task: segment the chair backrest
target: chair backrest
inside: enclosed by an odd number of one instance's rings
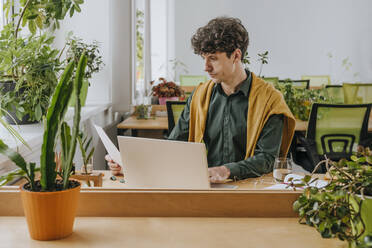
[[[328,94],[329,98],[330,96],[334,102],[335,103],[344,103],[344,93],[342,85],[326,85],[326,90]]]
[[[301,78],[301,79],[306,80],[310,80],[310,87],[321,87],[327,85],[329,85],[331,83],[330,76],[328,75],[303,75]]]
[[[186,102],[182,101],[168,101],[166,102],[168,121],[168,134],[170,134],[182,113],[185,106]]]
[[[195,86],[199,85],[199,83],[208,81],[207,80],[207,76],[201,75],[180,75],[180,86]]]
[[[266,77],[262,78],[264,81],[270,83],[274,85],[274,84],[279,82],[279,77]]]
[[[368,138],[368,122],[372,104],[347,105],[314,103],[311,112],[306,137],[309,140],[315,141],[317,154],[320,155],[327,155],[327,157],[334,160],[338,160],[342,158],[347,158],[351,156],[352,152],[356,150],[358,144],[363,144]]]
[[[372,103],[372,84],[352,83],[344,83],[343,86],[344,95],[344,99],[345,103],[350,104],[371,103]]]
[[[294,80],[288,79],[286,80],[279,80],[279,83],[283,83],[288,82],[292,83],[293,87],[293,88],[304,89],[309,89],[309,86],[310,80]]]

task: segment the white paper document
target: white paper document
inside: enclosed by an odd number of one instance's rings
[[[116,147],[112,142],[105,132],[100,126],[94,125],[101,140],[106,149],[107,153],[109,154],[113,161],[122,166],[121,155],[119,151]]]
[[[265,188],[265,189],[270,190],[293,190],[293,188],[292,187],[288,187],[289,182],[289,178],[293,178],[294,183],[300,183],[300,180],[305,176],[303,175],[293,174],[289,174],[285,177],[284,182],[285,183],[278,183],[271,186]],[[310,184],[310,186],[320,188],[325,187],[329,182],[325,180],[321,180],[319,179],[314,182]]]

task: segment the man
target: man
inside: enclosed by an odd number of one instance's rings
[[[211,182],[222,182],[227,179],[242,179],[250,177],[257,177],[272,171],[274,161],[277,156],[286,156],[294,132],[295,120],[284,100],[280,92],[244,68],[242,61],[249,42],[248,33],[238,18],[219,17],[212,20],[205,26],[198,29],[191,39],[194,52],[203,58],[205,66],[204,70],[209,74],[211,80],[199,85],[188,99],[184,110],[168,139],[195,142],[204,142],[208,151],[208,163]],[[120,167],[112,163],[110,167],[113,171],[119,171]]]

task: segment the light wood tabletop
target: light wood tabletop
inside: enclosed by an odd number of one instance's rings
[[[10,247],[15,248],[20,247],[47,248],[62,247],[87,247],[91,248],[100,247],[134,247],[138,248],[151,247],[173,248],[196,247],[214,248],[219,247],[232,247],[241,248],[245,247],[306,248],[328,248],[333,247],[338,248],[347,247],[347,243],[334,239],[322,239],[320,235],[314,228],[299,224],[297,218],[168,218],[155,218],[141,217],[137,218],[115,217],[79,217],[75,219],[74,233],[65,239],[52,241],[36,241],[29,238],[25,217],[0,217],[0,236],[1,242],[0,247]]]
[[[138,120],[136,116],[130,116],[122,122],[117,125],[118,130],[119,129],[131,129],[152,130],[167,130],[168,128],[168,118],[166,117],[155,117],[148,119],[139,119]]]
[[[168,118],[166,117],[155,117],[148,119],[137,119],[136,116],[131,116],[125,120],[117,125],[118,130],[119,129],[132,129],[153,130],[167,130],[168,128]],[[307,129],[308,123],[309,122],[300,120],[296,120],[296,124],[295,131],[306,131]],[[368,129],[369,132],[372,132],[372,119],[370,119]]]

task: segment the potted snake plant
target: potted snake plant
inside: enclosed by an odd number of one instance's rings
[[[72,172],[73,160],[76,149],[80,120],[81,104],[78,96],[81,90],[87,59],[83,53],[77,66],[76,73],[74,80],[71,80],[75,67],[75,62],[71,61],[64,71],[56,88],[46,115],[42,147],[40,161],[40,168],[36,168],[36,164],[31,162],[27,163],[21,155],[13,151],[0,139],[0,152],[8,157],[20,168],[18,174],[25,176],[27,183],[21,185],[20,189],[23,206],[31,238],[38,240],[50,240],[64,238],[72,233],[73,225],[76,212],[80,189],[80,183],[69,179]],[[73,91],[75,92],[76,102],[75,101],[73,124],[72,128],[63,120]],[[59,163],[55,162],[55,150],[57,140],[60,140],[61,156]],[[34,174],[39,170],[40,172],[40,181]]]

